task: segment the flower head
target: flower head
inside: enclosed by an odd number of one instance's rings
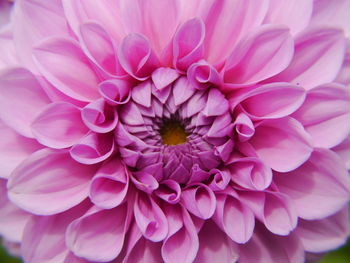
[[[347,21],[350,1],[319,1],[175,0],[18,0],[15,4],[11,21],[0,33],[0,45],[7,55],[0,58],[0,119],[1,139],[0,162],[1,168],[0,233],[8,241],[21,246],[21,255],[26,263],[123,262],[237,262],[303,262],[310,253],[322,253],[342,245],[349,235],[350,227],[347,205],[350,199],[349,154],[350,110],[349,73],[349,29]]]

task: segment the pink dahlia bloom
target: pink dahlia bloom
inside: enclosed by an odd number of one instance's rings
[[[2,28],[0,36],[1,55],[0,62],[0,178],[0,233],[7,241],[21,246],[21,255],[26,263],[82,263],[95,262],[194,263],[218,262],[263,263],[304,262],[307,256],[325,252],[343,245],[350,232],[348,205],[350,198],[350,44],[350,0],[208,0],[19,0],[15,3],[11,22]]]

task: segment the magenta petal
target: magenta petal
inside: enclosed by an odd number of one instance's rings
[[[294,43],[287,27],[272,25],[263,25],[245,39],[239,43],[225,63],[224,80],[225,83],[238,84],[252,84],[268,78],[279,73],[288,66],[293,57],[294,49]]]
[[[99,99],[84,107],[81,111],[82,119],[87,127],[91,130],[98,133],[106,133],[111,131],[115,129],[117,125],[118,121],[118,116],[116,110],[112,107],[107,104],[103,99]]]
[[[199,246],[199,241],[197,233],[196,228],[190,216],[186,210],[181,207],[171,205],[165,207],[165,214],[167,218],[169,226],[169,233],[162,246],[162,254],[163,260],[167,263],[176,263],[180,262],[185,263],[189,263],[193,262],[197,254]]]
[[[115,146],[114,145],[113,135],[109,133],[110,134],[100,134],[91,132],[84,137],[78,142],[71,147],[70,152],[72,158],[78,162],[85,164],[93,164],[101,162],[105,160],[112,155]]]
[[[332,151],[324,149],[317,149],[312,155],[309,161],[298,169],[287,174],[277,174],[274,179],[280,191],[288,195],[294,201],[299,217],[306,219],[321,219],[334,213],[340,209],[349,201],[350,195],[350,179],[343,161]]]
[[[156,242],[161,241],[165,239],[168,233],[168,225],[167,220],[162,210],[152,198],[145,194],[139,192],[136,198],[134,206],[134,212],[135,220],[141,231],[144,237],[151,240],[151,241]]]
[[[159,242],[154,242],[141,237],[127,256],[127,257],[124,258],[123,263],[162,263],[164,262],[161,256],[161,243]]]
[[[240,113],[236,118],[235,123],[234,121],[235,129],[235,130],[238,135],[238,137],[239,141],[244,142],[248,140],[253,136],[255,132],[255,128],[253,123],[251,119],[245,114],[244,113]]]
[[[300,220],[298,224],[298,228],[296,229],[296,233],[301,240],[306,251],[316,253],[325,252],[332,249],[335,249],[345,244],[348,237],[350,233],[349,209],[347,205],[340,211],[335,214],[323,219],[310,221],[304,220]]]
[[[13,242],[22,242],[23,231],[26,224],[31,217],[31,215],[25,212],[16,206],[9,200],[7,196],[6,181],[1,179],[0,182],[0,207],[1,211],[0,218],[0,233],[2,237],[7,240]]]
[[[90,187],[90,193],[89,195],[92,202],[97,206],[101,208],[108,209],[115,207],[121,204],[125,197],[127,193],[129,184],[129,173],[127,169],[123,163],[119,159],[115,158],[109,160],[105,163],[100,168],[92,179]]]
[[[82,121],[81,118],[81,110],[77,107],[69,103],[57,102],[58,103],[53,103],[47,106],[36,118],[31,125],[32,129],[32,132],[37,140],[42,144],[49,147],[58,149],[70,147],[75,143],[79,141],[88,131],[88,129]]]
[[[106,101],[108,103],[113,106],[119,105],[127,103],[130,99],[130,88],[131,84],[128,81],[119,79],[110,79],[112,80],[107,80],[99,84],[99,91],[102,96]]]
[[[229,99],[231,108],[234,109],[238,104],[249,117],[253,119],[274,119],[287,116],[296,111],[303,103],[305,99],[306,93],[303,88],[287,83],[273,83],[260,86],[247,91],[243,89],[237,94]]]
[[[102,262],[114,260],[118,256],[122,249],[124,241],[129,225],[131,216],[127,203],[110,210],[101,210],[93,206],[86,214],[72,222],[67,228],[66,237],[66,243],[70,250],[76,255],[92,261]]]
[[[322,84],[332,82],[336,77],[341,67],[344,58],[345,50],[345,39],[341,30],[336,28],[318,27],[306,30],[299,34],[296,40],[295,47],[295,53],[292,61],[288,67],[281,73],[269,80],[270,81],[284,81],[299,85],[306,89],[310,89]]]
[[[88,102],[98,98],[97,85],[99,81],[87,58],[76,42],[62,38],[48,38],[43,41],[33,50],[36,63],[40,71],[47,80],[63,93],[75,99]]]
[[[239,243],[246,243],[251,237],[253,233],[255,222],[254,216],[251,210],[238,200],[235,193],[230,193],[226,194],[217,194],[217,205],[215,213],[213,217],[215,222],[234,242]],[[232,223],[232,218],[236,219],[235,220],[235,224]]]
[[[171,204],[174,204],[179,202],[180,201],[181,193],[181,187],[176,181],[172,180],[164,180],[160,186],[159,189],[156,190],[155,194],[162,199]]]
[[[123,39],[118,49],[118,55],[119,61],[124,70],[131,76],[138,80],[146,80],[157,67],[159,62],[150,45],[147,39],[143,36],[139,34],[130,34]]]
[[[216,199],[214,194],[212,190],[207,186],[201,183],[200,185],[187,188],[183,190],[181,196],[182,202],[186,209],[193,214],[202,219],[208,219],[214,214],[216,206]]]
[[[218,71],[211,65],[205,61],[203,60],[196,63],[193,63],[189,68],[187,73],[190,83],[197,89],[205,89],[207,88],[211,85],[220,85],[221,83],[221,78]]]
[[[227,235],[218,228],[215,224],[211,222],[207,222],[200,231],[199,236],[199,249],[194,263],[211,263],[215,262],[226,263],[231,263],[236,262],[239,256],[239,251],[235,244],[229,239]]]
[[[0,118],[9,126],[22,135],[28,137],[33,137],[30,125],[35,118],[50,102],[50,101],[36,78],[32,73],[25,69],[19,68],[16,68],[4,71],[0,74]]]
[[[0,155],[0,164],[1,168],[0,173],[0,178],[8,178],[13,170],[24,160],[32,153],[37,150],[41,148],[40,144],[38,144],[35,140],[24,137],[18,134],[10,128],[5,125],[0,121],[0,146],[1,150]]]
[[[350,93],[348,88],[342,85],[333,83],[320,86],[309,91],[305,101],[301,107],[292,115],[302,123],[306,130],[312,137],[315,147],[328,148],[336,146],[348,137],[350,133]]]
[[[91,178],[95,173],[97,167],[81,165],[72,160],[69,154],[66,150],[55,150],[43,149],[34,153],[17,167],[13,172],[8,182],[8,193],[10,200],[23,209],[35,214],[44,215],[56,214],[75,206],[85,199],[88,195],[89,182]]]
[[[284,172],[292,171],[304,163],[310,156],[313,150],[312,143],[310,136],[299,122],[292,118],[286,118],[282,119],[262,121],[256,128],[256,131],[254,136],[250,142],[255,149],[257,154],[265,164],[269,166],[275,171]]]
[[[188,21],[180,27],[174,37],[173,42],[173,64],[175,68],[181,71],[186,71],[191,64],[200,60],[203,56],[203,45],[205,34],[205,26],[202,20],[195,18]]]

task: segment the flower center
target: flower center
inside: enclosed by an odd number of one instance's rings
[[[168,145],[176,145],[181,144],[186,142],[188,134],[186,133],[185,129],[180,121],[171,119],[169,120],[164,121],[163,125],[160,130],[160,134],[162,139],[163,144]]]

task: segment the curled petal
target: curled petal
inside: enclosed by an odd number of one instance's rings
[[[154,190],[158,189],[159,185],[158,181],[157,180],[154,176],[154,175],[149,173],[145,171],[142,171],[138,172],[132,173],[131,178],[132,181],[137,188],[149,194],[151,194]]]
[[[100,134],[91,132],[84,137],[70,149],[70,153],[73,159],[83,164],[93,164],[101,162],[107,159],[113,153],[114,149],[114,143],[112,134]]]
[[[36,139],[42,144],[49,147],[54,148],[66,148],[71,146],[75,143],[79,141],[88,131],[88,129],[83,122],[81,118],[81,110],[77,107],[69,103],[61,102],[51,104],[42,111],[33,122],[31,126],[32,127],[32,131]]]
[[[169,224],[169,233],[167,237],[163,242],[161,251],[162,255],[164,261],[168,263],[179,263],[177,262],[189,263],[193,262],[197,254],[199,246],[199,241],[196,228],[193,221],[188,213],[184,208],[177,206],[172,205],[170,206],[166,206],[164,211]]]
[[[91,103],[84,107],[81,111],[82,119],[87,127],[91,130],[98,133],[106,133],[111,131],[115,129],[117,125],[118,121],[118,117],[117,113],[114,108],[105,103],[103,99],[99,99]]]
[[[161,241],[165,239],[168,233],[168,223],[163,211],[162,210],[151,197],[141,192],[138,192],[135,202],[134,207],[134,212],[135,220],[141,231],[144,237],[151,240],[151,241],[156,242]]]
[[[66,233],[66,243],[69,249],[76,255],[87,259],[91,261],[96,261],[101,262],[110,261],[116,258],[122,250],[125,238],[131,219],[131,214],[128,208],[128,204],[125,203],[115,208],[107,210],[101,210],[95,207],[93,207],[85,214],[81,217],[73,221],[68,227]]]
[[[306,94],[303,88],[287,83],[273,83],[264,85],[248,90],[243,89],[229,99],[230,103],[231,109],[235,109],[239,104],[243,111],[243,112],[253,119],[274,119],[287,116],[296,111],[304,102]]]
[[[162,199],[171,204],[174,204],[179,202],[180,200],[181,192],[181,188],[179,184],[176,181],[172,180],[163,180],[161,184],[159,188],[159,189],[156,190],[155,194]]]
[[[127,193],[129,184],[129,173],[127,169],[123,163],[117,158],[113,158],[104,163],[92,179],[90,187],[90,193],[89,195],[92,202],[97,206],[101,208],[108,209],[115,207],[121,204],[125,197]]]
[[[51,37],[46,39],[33,49],[35,61],[42,75],[54,86],[63,93],[73,98],[81,101],[88,102],[98,98],[97,85],[99,81],[93,69],[91,68],[90,63],[78,44],[74,41],[62,38]]]
[[[306,130],[312,137],[315,147],[328,148],[336,146],[348,137],[350,133],[350,93],[348,88],[339,84],[332,83],[334,84],[326,84],[311,90],[308,93],[304,104],[292,115],[302,123]]]
[[[248,140],[253,136],[255,132],[255,128],[253,123],[251,119],[245,114],[244,113],[240,113],[237,117],[234,123],[235,127],[235,130],[238,136],[239,141],[244,142]]]
[[[210,172],[213,178],[211,182],[208,186],[214,191],[221,191],[225,189],[229,183],[231,178],[230,173],[227,169],[220,170],[216,169],[212,169]]]
[[[207,62],[203,60],[196,63],[193,63],[189,68],[187,73],[190,83],[197,89],[202,90],[200,89],[205,89],[212,85],[220,85],[221,83],[221,78],[217,70],[211,65]]]
[[[202,219],[209,219],[214,214],[216,206],[216,199],[214,194],[212,190],[207,186],[201,183],[201,185],[190,187],[182,191],[181,198],[183,204],[187,210],[198,217]]]
[[[202,20],[195,18],[188,21],[180,27],[174,37],[173,42],[173,64],[175,68],[181,71],[187,71],[188,67],[192,64],[202,59],[204,50],[203,45],[204,40],[205,36],[205,26]]]
[[[130,99],[131,94],[130,93],[131,85],[128,81],[119,79],[111,79],[100,83],[98,88],[100,93],[102,96],[106,101],[108,103],[113,106],[122,105],[122,104],[126,104]]]
[[[238,84],[253,84],[275,75],[279,73],[287,67],[292,59],[294,51],[294,44],[293,39],[289,33],[289,29],[286,27],[274,25],[264,25],[259,28],[244,40],[240,42],[226,61],[223,78],[225,83]]]
[[[20,134],[24,136],[32,138],[33,136],[30,126],[31,123],[44,108],[51,102],[42,88],[39,82],[33,74],[25,69],[19,68],[15,68],[4,71],[0,74],[0,117],[2,121]]]
[[[297,37],[295,45],[295,53],[289,66],[279,74],[268,80],[271,81],[284,81],[299,85],[308,90],[322,84],[332,82],[336,77],[340,69],[343,62],[345,51],[345,39],[341,30],[337,28],[318,27],[305,30]]]
[[[274,170],[280,172],[286,172],[294,170],[305,162],[310,156],[313,150],[312,142],[310,136],[299,122],[292,118],[285,118],[283,119],[262,121],[256,128],[255,136],[250,141],[256,152],[263,162]]]
[[[246,243],[252,236],[255,224],[254,216],[251,210],[243,204],[237,198],[235,193],[230,193],[226,194],[217,194],[217,205],[213,219],[216,224],[234,241],[238,243]],[[231,223],[234,218],[235,223]]]
[[[147,39],[141,35],[137,34],[130,34],[123,39],[118,49],[118,55],[119,61],[124,70],[131,76],[138,80],[146,80],[157,67],[160,64],[156,56],[152,50],[150,45]]]
[[[280,191],[288,195],[294,201],[299,217],[310,220],[317,219],[321,219],[334,213],[340,209],[349,201],[350,195],[350,179],[343,161],[332,151],[324,149],[317,149],[312,154],[309,161],[298,169],[287,174],[277,174],[274,179]]]
[[[251,157],[246,157],[244,158],[240,158],[233,162],[229,163],[228,168],[230,170],[232,181],[247,189],[256,190],[261,191],[267,188],[271,184],[272,180],[272,173],[271,169],[262,163],[259,158]]]
[[[7,184],[8,190],[8,195],[10,200],[23,209],[35,214],[44,215],[49,215],[59,213],[67,210],[75,206],[84,200],[88,195],[88,191],[90,179],[96,173],[96,167],[83,165],[76,162],[71,158],[68,151],[64,150],[57,150],[43,149],[34,153],[17,167],[13,172]]]

